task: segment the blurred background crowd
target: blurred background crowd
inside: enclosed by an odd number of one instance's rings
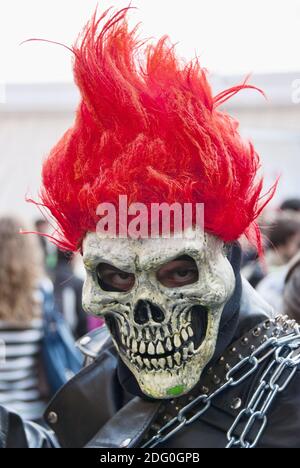
[[[20,2],[14,0],[2,7],[5,11],[0,20],[0,48],[2,69],[0,77],[0,275],[0,404],[4,404],[32,420],[40,420],[46,402],[59,385],[51,385],[51,377],[42,356],[45,345],[45,314],[49,300],[68,328],[73,341],[102,324],[101,320],[86,316],[82,309],[81,298],[84,274],[80,256],[60,252],[47,238],[53,229],[46,219],[40,216],[36,206],[25,202],[25,195],[37,198],[42,161],[54,144],[72,122],[78,99],[77,91],[72,82],[70,58],[62,47],[32,43],[17,47],[20,42],[31,37],[40,37],[70,44],[95,8],[97,1],[72,1],[72,15],[67,1],[39,2],[35,0]],[[282,3],[252,1],[249,10],[245,9],[245,3],[232,0],[226,2],[189,0],[190,8],[182,7],[182,2],[166,0],[158,7],[151,2],[136,0],[135,4],[140,10],[138,18],[142,20],[147,30],[159,36],[168,31],[175,42],[180,39],[179,51],[188,57],[196,49],[202,63],[212,71],[212,82],[215,93],[241,82],[248,72],[253,72],[251,83],[263,89],[268,100],[249,90],[231,100],[225,108],[239,120],[242,134],[251,139],[261,157],[266,190],[280,177],[277,192],[269,208],[264,211],[259,221],[263,233],[265,256],[261,259],[244,238],[240,240],[243,250],[242,273],[276,311],[300,320],[300,64],[299,50],[300,0],[292,0]],[[20,228],[43,233],[47,236],[20,235]],[[112,2],[102,0],[100,8],[110,6]],[[58,329],[61,325],[57,316],[52,321]],[[117,6],[127,6],[128,2],[121,0]]]

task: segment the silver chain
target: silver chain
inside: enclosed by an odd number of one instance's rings
[[[247,407],[240,412],[227,434],[228,443],[226,448],[254,448],[257,444],[268,422],[267,413],[278,394],[284,391],[296,373],[300,360],[300,354],[299,349],[300,345],[299,332],[297,328],[296,335],[280,338],[276,340],[274,351],[274,358],[268,366],[259,380],[259,384],[248,404]],[[238,438],[233,434],[240,426],[240,434]],[[294,354],[297,349],[298,353]]]
[[[268,357],[274,355],[272,361],[260,379],[259,385],[246,408],[240,412],[227,434],[228,443],[226,448],[252,448],[256,446],[267,424],[267,413],[277,394],[282,392],[290,382],[294,375],[300,362],[300,334],[299,327],[295,325],[295,332],[281,338],[273,337],[268,339],[254,351],[235,365],[226,375],[225,383],[210,395],[204,394],[197,397],[181,409],[176,416],[159,429],[155,435],[141,447],[144,448],[153,448],[165,442],[175,434],[201,417],[210,407],[215,397],[229,388],[237,386],[253,374]],[[238,426],[243,428],[239,437],[234,434]],[[250,432],[252,436],[249,441]],[[193,409],[193,414],[189,414]]]

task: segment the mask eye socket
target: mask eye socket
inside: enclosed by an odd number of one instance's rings
[[[121,270],[111,265],[104,263],[100,263],[97,267],[97,274],[98,282],[101,288],[106,291],[115,292],[126,292],[130,291],[133,287],[135,283],[135,275]]]
[[[156,276],[158,281],[164,286],[170,288],[176,288],[188,285],[197,282],[199,278],[199,274],[198,269],[196,263],[194,259],[188,256],[182,256],[165,264],[157,271]]]

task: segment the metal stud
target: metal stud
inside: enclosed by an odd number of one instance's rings
[[[128,438],[124,440],[120,445],[121,448],[125,448],[126,447],[130,444],[131,440],[131,438]]]
[[[245,336],[242,340],[242,345],[245,346],[249,343],[249,339],[246,337]]]
[[[240,409],[242,405],[242,401],[241,398],[237,397],[233,399],[230,406],[231,409],[236,410]]]
[[[265,330],[269,330],[271,326],[271,322],[272,321],[268,320],[264,322],[264,326],[263,324]]]
[[[213,379],[214,383],[218,385],[219,383],[220,385],[221,379],[216,375],[214,375]]]
[[[238,350],[234,347],[230,349],[230,354],[235,354],[237,351]]]
[[[58,420],[58,415],[57,413],[52,411],[48,414],[47,419],[49,423],[50,424],[55,425],[53,424],[57,424]]]
[[[252,333],[254,337],[259,337],[261,333],[261,329],[262,328],[258,327],[257,328],[256,327]]]
[[[92,339],[90,338],[92,337],[87,336],[83,337],[80,341],[80,345],[84,346],[90,343]]]

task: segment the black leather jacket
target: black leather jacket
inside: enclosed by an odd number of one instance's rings
[[[85,354],[95,359],[73,379],[54,397],[47,410],[45,416],[49,425],[47,429],[32,423],[23,422],[17,415],[7,412],[4,408],[0,408],[0,447],[54,448],[59,447],[121,447],[125,444],[129,447],[138,447],[143,437],[165,402],[151,401],[129,395],[120,385],[116,371],[117,363],[117,355],[107,334],[103,332],[90,340],[87,344],[81,345]],[[243,408],[253,392],[257,377],[253,375],[238,387],[230,388],[216,398],[208,411],[198,420],[170,439],[160,447],[171,448],[221,448],[226,446],[226,434],[240,410],[234,402],[240,402]],[[298,369],[293,379],[285,391],[278,396],[269,413],[268,424],[257,446],[265,448],[300,448],[300,374]],[[244,281],[237,338],[243,336],[246,332],[272,315],[272,311]]]

